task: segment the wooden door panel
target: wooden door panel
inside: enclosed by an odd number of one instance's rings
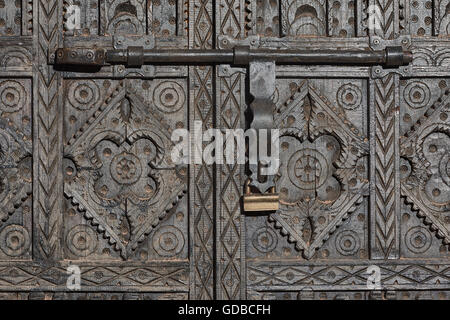
[[[0,251],[0,298],[29,299],[403,299],[450,297],[449,253],[450,231],[449,129],[450,79],[450,0],[337,1],[325,0],[92,0],[88,1],[24,0],[0,0]],[[238,45],[268,49],[384,50],[386,46],[400,46],[413,52],[413,63],[399,67],[340,65],[277,65],[275,70],[274,127],[280,130],[281,166],[275,179],[281,207],[277,212],[249,214],[243,210],[242,199],[249,172],[245,165],[200,163],[180,166],[171,163],[172,133],[177,129],[190,129],[200,122],[202,129],[247,129],[250,123],[248,107],[252,101],[248,68],[228,65],[146,65],[139,69],[117,64],[96,69],[54,66],[57,48],[122,49],[137,45],[149,49],[227,49]],[[69,264],[80,268],[82,292],[72,291],[67,286]],[[373,266],[379,270],[381,287],[373,288],[368,284]]]

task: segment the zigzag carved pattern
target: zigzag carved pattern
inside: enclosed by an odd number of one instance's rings
[[[190,190],[193,215],[192,227],[194,240],[191,276],[191,299],[211,300],[215,298],[214,285],[214,250],[215,246],[214,231],[214,190],[213,186],[214,168],[204,164],[191,166],[191,177]],[[190,115],[191,128],[194,121],[201,121],[204,130],[213,126],[214,122],[212,82],[213,76],[213,67],[190,67],[189,75],[190,79],[191,95],[190,105],[194,108]],[[211,49],[214,27],[212,19],[213,15],[213,0],[197,0],[191,2],[189,42],[191,48],[200,49]]]
[[[374,196],[375,206],[375,255],[382,258],[387,258],[392,256],[396,247],[396,207],[398,202],[398,198],[396,194],[397,184],[395,176],[395,161],[398,151],[395,146],[397,142],[396,132],[395,128],[396,122],[394,111],[395,107],[395,82],[396,76],[390,74],[384,78],[374,81],[375,109],[375,192]]]
[[[36,229],[38,242],[37,247],[39,254],[45,259],[55,258],[60,248],[59,235],[61,224],[61,186],[59,169],[61,161],[59,148],[61,133],[59,125],[61,123],[58,102],[59,85],[60,81],[59,77],[52,68],[47,66],[47,53],[57,48],[60,26],[60,18],[58,0],[39,0],[38,5],[38,36],[37,59],[38,66],[37,79],[37,117],[37,136],[38,180],[35,184],[37,198],[35,205]]]
[[[375,5],[378,9],[375,13],[378,24],[379,22],[379,27],[374,30],[375,34],[385,39],[394,39],[396,30],[395,25],[395,14],[398,9],[398,4],[397,0],[375,0]]]

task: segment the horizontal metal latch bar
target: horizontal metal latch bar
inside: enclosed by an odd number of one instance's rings
[[[412,62],[412,53],[404,50],[400,47],[388,47],[384,50],[371,51],[353,50],[296,50],[252,49],[243,46],[230,49],[211,49],[207,50],[191,49],[143,49],[143,47],[129,47],[125,49],[112,49],[60,48],[56,50],[55,65],[101,66],[115,64],[119,64],[134,68],[138,68],[145,64],[155,65],[160,64],[170,65],[174,64],[193,65],[216,64],[247,65],[252,61],[262,60],[273,61],[278,64],[294,64],[313,65],[317,64],[338,65],[382,65],[392,67],[406,65]]]

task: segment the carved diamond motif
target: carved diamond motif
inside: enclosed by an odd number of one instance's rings
[[[125,260],[145,238],[158,224],[161,218],[176,204],[186,191],[184,176],[186,169],[172,165],[168,154],[171,149],[170,133],[161,119],[155,119],[156,113],[149,114],[143,100],[130,89],[119,84],[112,97],[108,97],[100,107],[101,113],[95,113],[92,120],[88,121],[89,125],[71,139],[66,149],[65,169],[65,193],[92,224],[97,227],[98,232],[103,233]]]
[[[280,193],[281,208],[269,218],[282,233],[288,235],[289,241],[295,242],[297,250],[302,250],[306,259],[311,259],[315,252],[357,207],[368,193],[367,158],[369,145],[366,138],[345,117],[345,110],[340,106],[333,106],[309,81],[304,81],[296,89],[286,103],[279,106],[277,112],[280,116],[275,120],[282,129],[280,136],[281,151],[280,156],[281,167],[277,179],[277,189]]]
[[[402,187],[402,194],[405,198],[407,203],[412,205],[412,207],[436,235],[447,246],[450,242],[450,230],[448,226],[450,221],[450,181],[449,177],[450,171],[449,147],[450,143],[450,129],[448,117],[450,110],[449,106],[450,98],[448,89],[443,95],[411,129],[405,135],[401,142],[402,159],[400,164]]]

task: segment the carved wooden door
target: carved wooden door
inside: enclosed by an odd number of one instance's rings
[[[0,0],[0,297],[6,299],[289,299],[450,298],[450,161],[450,97],[450,2],[446,0],[113,0]],[[277,212],[245,214],[241,203],[248,175],[245,166],[237,164],[193,164],[175,167],[170,157],[174,129],[190,129],[199,121],[203,128],[235,129],[248,127],[249,83],[248,68],[228,65],[147,65],[137,68],[115,65],[92,69],[54,66],[57,48],[104,49],[125,49],[138,46],[147,49],[221,49],[245,44],[253,49],[382,50],[391,45],[413,51],[413,63],[398,67],[343,65],[277,65],[275,87],[272,95],[274,126],[280,130],[280,169],[274,180],[281,200]],[[82,292],[68,288],[68,279],[75,267],[80,270]]]

